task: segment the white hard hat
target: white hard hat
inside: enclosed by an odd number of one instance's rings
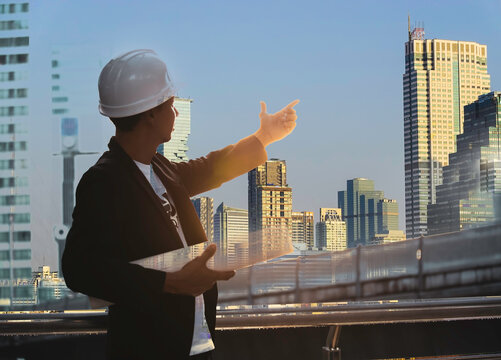
[[[167,71],[167,67],[153,50],[141,49],[128,52],[111,60],[103,69],[100,74],[98,84],[100,99],[99,104],[99,112],[107,117],[116,118],[125,117],[141,113],[162,104],[175,94],[175,90]]]

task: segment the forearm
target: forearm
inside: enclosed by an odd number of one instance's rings
[[[259,130],[258,130],[253,134],[250,136],[255,136],[261,143],[265,148],[270,144],[274,141],[273,140],[271,136],[264,130],[260,128]]]

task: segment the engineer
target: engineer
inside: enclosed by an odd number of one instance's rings
[[[171,162],[156,152],[157,146],[170,140],[178,113],[174,105],[175,89],[169,77],[165,63],[152,50],[134,50],[113,59],[103,69],[99,78],[99,111],[114,123],[116,132],[109,142],[109,149],[82,177],[77,187],[73,223],[68,235],[62,261],[62,270],[67,286],[74,291],[110,302],[107,342],[107,358],[115,359],[211,359],[214,346],[217,293],[216,281],[231,279],[235,271],[216,271],[207,268],[206,264],[216,251],[216,244],[210,244],[201,255],[187,264],[179,271],[170,273],[146,268],[129,262],[207,241],[205,233],[189,198],[218,187],[222,184],[253,169],[267,160],[266,145],[286,137],[294,129],[297,116],[293,108],[299,101],[294,101],[275,114],[267,114],[265,102],[261,102],[260,127],[255,133],[233,144],[194,160],[179,163]]]

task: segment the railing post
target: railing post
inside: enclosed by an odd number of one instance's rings
[[[341,350],[338,346],[339,339],[340,335],[341,327],[342,326],[336,325],[330,327],[326,342],[326,345],[322,349],[322,360],[341,360]]]
[[[356,295],[355,293],[356,299],[360,299],[362,296],[362,288],[360,280],[361,278],[361,246],[359,243],[356,248]]]
[[[253,302],[252,283],[252,277],[253,267],[255,266],[250,266],[249,269],[247,281],[248,283],[248,303],[249,305],[253,305],[254,304]]]
[[[418,249],[416,253],[416,258],[418,262],[418,293],[418,298],[422,298],[422,293],[424,290],[424,286],[423,265],[423,236],[419,237],[418,245]]]
[[[295,302],[298,303],[300,302],[299,297],[300,299],[300,292],[299,275],[300,267],[301,257],[297,257],[299,258],[296,258],[295,278]]]

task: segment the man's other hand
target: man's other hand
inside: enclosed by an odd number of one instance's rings
[[[207,263],[211,257],[213,257],[217,248],[215,244],[210,244],[201,255],[189,262],[180,270],[176,272],[166,273],[166,276],[164,286],[164,291],[169,293],[196,296],[202,294],[213,286],[217,280],[228,280],[235,275],[235,271],[217,271],[207,268]]]
[[[300,101],[298,100],[294,100],[281,110],[273,114],[267,113],[266,103],[263,101],[260,102],[261,106],[261,111],[259,115],[260,119],[260,128],[254,135],[260,140],[264,147],[265,147],[271,143],[282,139],[292,132],[296,125],[296,121],[297,117],[296,112],[293,107]]]

